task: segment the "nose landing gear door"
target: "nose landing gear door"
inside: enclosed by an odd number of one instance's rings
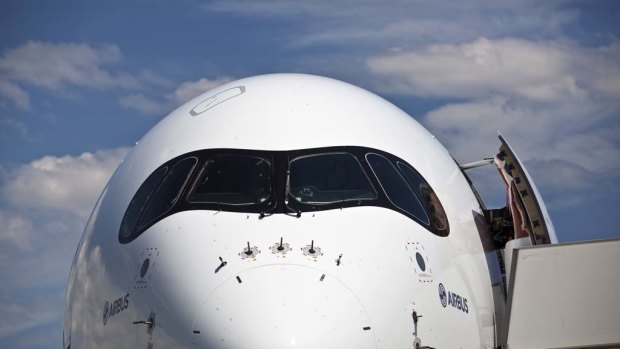
[[[512,214],[514,225],[515,238],[530,236],[531,244],[535,245],[556,243],[558,242],[556,234],[545,205],[540,194],[531,177],[514,151],[500,133],[499,138],[501,142],[498,154],[494,157],[494,162],[505,182],[507,186],[507,204],[510,208]]]

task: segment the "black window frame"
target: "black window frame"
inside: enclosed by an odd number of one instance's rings
[[[431,231],[436,235],[441,236],[445,236],[449,235],[449,221],[444,207],[436,193],[429,184],[415,168],[402,160],[397,160],[396,166],[418,197],[424,207],[424,208],[429,219],[429,223],[428,225]],[[414,187],[402,167],[406,168],[422,180],[421,188]],[[425,197],[427,194],[422,191],[424,190],[429,192],[427,193],[434,196],[441,212],[437,212],[434,207],[430,207],[429,202]],[[444,228],[438,226],[434,224],[432,224],[438,220],[442,220],[446,223]]]
[[[427,211],[425,206],[422,202],[415,190],[411,187],[409,183],[404,177],[400,170],[393,161],[390,161],[390,159],[383,155],[375,152],[370,152],[365,154],[364,158],[368,162],[373,173],[377,179],[382,189],[390,203],[396,207],[404,213],[420,223],[425,226],[430,226],[430,219]],[[409,189],[412,197],[416,200],[418,205],[425,215],[425,217],[420,217],[412,212],[398,205],[386,190],[384,183],[383,184],[380,177],[377,173],[376,170],[372,165],[368,159],[370,155],[378,156],[386,160],[395,174],[400,178],[402,184]],[[426,217],[426,220],[422,219]]]
[[[177,156],[156,168],[138,188],[127,207],[119,229],[119,242],[123,245],[134,240],[153,225],[169,216],[179,212],[194,210],[203,210],[233,212],[255,213],[261,216],[278,213],[300,215],[306,212],[320,211],[362,206],[384,207],[404,215],[437,236],[448,236],[450,231],[450,224],[443,205],[430,185],[416,169],[404,160],[393,154],[377,149],[358,146],[334,146],[328,147],[281,151],[219,148],[198,150]],[[364,173],[376,195],[374,200],[365,198],[340,201],[329,203],[307,203],[299,202],[290,195],[287,186],[288,175],[291,162],[304,156],[345,153],[353,156]],[[206,202],[189,202],[188,198],[199,180],[208,159],[217,155],[239,155],[259,158],[267,160],[271,166],[271,195],[265,202],[253,204],[237,204]],[[426,222],[408,213],[391,202],[366,158],[369,153],[377,154],[387,159],[410,188],[425,211],[431,222]],[[198,160],[194,165],[181,189],[170,208],[144,227],[139,228],[141,216],[151,197],[155,194],[173,166],[183,160],[194,156]],[[424,182],[425,186],[436,196],[445,216],[446,229],[439,230],[432,226],[432,220],[426,204],[417,191],[411,185],[398,165],[399,162],[414,170]],[[128,211],[145,182],[154,174],[166,167],[166,172],[157,185],[156,189],[151,193],[144,206],[140,208],[140,214],[131,234],[124,234],[123,227]]]
[[[269,175],[272,179],[274,175],[274,167],[273,160],[266,156],[254,155],[256,154],[249,155],[236,152],[237,153],[215,153],[205,158],[204,158],[192,184],[186,194],[185,199],[186,203],[190,205],[216,205],[219,209],[223,206],[251,207],[256,206],[262,206],[262,203],[232,203],[213,201],[191,201],[190,197],[194,192],[199,183],[199,182],[207,168],[208,163],[211,159],[224,156],[237,156],[257,159],[266,161],[270,166],[270,171]],[[269,189],[270,195],[265,201],[269,201],[273,200],[274,190],[274,186],[272,182]]]
[[[147,201],[143,208],[137,223],[136,230],[142,232],[159,220],[171,210],[179,199],[184,191],[199,161],[196,156],[189,156],[187,157],[183,157],[169,166],[165,175],[160,181],[158,185]],[[183,182],[177,191],[175,196],[170,201],[168,206],[161,212],[152,218],[148,222],[144,222],[145,217],[144,216],[152,205],[152,201],[157,197],[166,181],[173,173],[174,169],[183,162],[194,158],[195,161],[187,173]]]
[[[287,177],[286,192],[285,194],[289,200],[289,203],[294,202],[299,204],[312,206],[337,205],[342,205],[343,203],[352,202],[372,200],[376,200],[378,197],[377,191],[367,172],[363,167],[358,157],[349,152],[341,151],[335,151],[331,152],[322,152],[306,154],[298,156],[289,160],[287,165],[288,165]],[[370,186],[374,195],[373,198],[364,198],[340,200],[328,202],[303,202],[296,200],[295,196],[290,191],[290,168],[292,163],[298,160],[312,157],[325,156],[328,155],[348,155],[357,163],[358,167]]]
[[[154,193],[156,193],[159,186],[168,173],[168,167],[166,163],[153,171],[144,181],[140,186],[132,198],[123,216],[119,231],[119,242],[126,243],[135,239],[140,233],[138,227],[144,210]],[[163,173],[161,177],[149,192],[141,207],[136,211],[137,215],[135,218],[135,222],[129,227],[125,227],[127,219],[131,216],[129,215],[135,213],[131,210],[139,199],[138,195],[145,186],[155,175],[163,171]]]

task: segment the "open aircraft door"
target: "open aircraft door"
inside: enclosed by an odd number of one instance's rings
[[[620,248],[620,239],[559,244],[555,231],[541,196],[532,179],[514,151],[500,134],[501,147],[499,152],[492,160],[507,186],[507,206],[503,213],[509,213],[514,231],[507,229],[503,233],[510,232],[513,236],[508,236],[503,250],[506,269],[507,292],[506,309],[502,319],[497,317],[498,348],[620,348],[620,305],[617,301],[618,288],[617,265]]]
[[[479,228],[485,251],[492,283],[495,308],[496,334],[500,343],[506,343],[507,317],[510,313],[511,283],[513,279],[511,275],[513,256],[521,247],[550,245],[559,243],[552,223],[541,195],[524,165],[514,150],[500,133],[500,145],[498,153],[493,157],[472,163],[459,166],[462,171],[492,163],[500,175],[505,185],[505,207],[499,208],[487,208],[469,179],[472,189],[477,195],[483,210],[486,228]]]
[[[500,175],[505,185],[506,201],[506,206],[498,209],[489,209],[484,205],[484,201],[478,195],[495,249],[509,250],[521,246],[556,244],[558,240],[552,223],[540,193],[522,162],[501,134],[498,137],[501,143],[497,154],[492,158],[485,158],[484,160],[458,166],[464,172],[469,169],[493,163]],[[468,178],[473,191],[477,193],[472,183]],[[504,258],[509,262],[511,257]]]
[[[501,144],[499,152],[493,160],[507,187],[507,205],[512,217],[514,228],[514,239],[528,237],[532,245],[550,244],[558,242],[554,228],[540,193],[526,169],[514,151],[500,133],[499,137]]]

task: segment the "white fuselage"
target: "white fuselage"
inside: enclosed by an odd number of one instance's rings
[[[78,248],[69,280],[64,327],[65,348],[157,348],[183,347],[226,348],[413,348],[416,342],[435,348],[490,348],[495,346],[494,309],[490,275],[475,219],[481,214],[481,206],[454,160],[434,137],[407,114],[374,94],[336,80],[306,75],[280,74],[241,79],[205,93],[172,112],[145,136],[117,169],[96,205]],[[132,199],[148,177],[168,161],[196,151],[222,149],[280,152],[339,147],[364,147],[391,154],[409,164],[427,181],[441,203],[449,224],[449,236],[439,236],[398,210],[378,205],[347,206],[288,213],[261,214],[227,206],[185,209],[166,215],[128,242],[119,242],[119,230]],[[414,310],[419,317],[416,330],[412,315]],[[315,254],[307,253],[313,240]],[[249,242],[253,254],[245,254]]]

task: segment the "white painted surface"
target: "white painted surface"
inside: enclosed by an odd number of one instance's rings
[[[547,348],[586,347],[600,345],[610,345],[610,347],[620,347],[620,302],[618,298],[620,294],[620,240],[609,240],[578,243],[525,247],[517,250],[513,253],[515,263],[509,324],[508,341],[509,348]]]
[[[383,99],[357,87],[328,78],[294,74],[278,74],[238,80],[205,93],[175,110],[144,136],[114,174],[85,231],[74,262],[67,294],[65,333],[73,348],[148,348],[194,347],[251,348],[287,346],[296,348],[343,347],[342,343],[351,343],[353,347],[412,348],[415,342],[412,309],[422,316],[417,328],[421,344],[438,348],[494,348],[493,298],[486,260],[474,218],[482,211],[463,175],[444,147],[410,116]],[[133,195],[148,176],[164,162],[179,155],[200,149],[221,148],[288,150],[340,145],[366,146],[389,152],[408,162],[431,184],[447,214],[451,232],[448,237],[438,237],[402,214],[380,207],[361,207],[306,213],[299,218],[278,214],[261,219],[255,214],[200,210],[180,212],[162,219],[129,244],[118,243],[119,225]],[[440,283],[450,292],[467,299],[468,312],[440,302],[438,287]],[[129,294],[129,306],[103,322],[104,304]],[[146,253],[156,254],[145,285],[136,278]],[[417,270],[413,246],[421,246],[430,276],[422,276]],[[281,238],[293,248],[285,258],[271,254],[269,248]],[[324,255],[314,259],[303,255],[301,251],[313,239]],[[248,240],[262,252],[254,258],[241,259],[239,255]],[[146,320],[151,312],[157,313],[153,332],[148,334],[146,325],[132,322]],[[219,256],[229,263],[217,273],[213,271],[220,263]],[[306,317],[290,310],[318,312]],[[360,325],[367,319],[372,330],[364,331]],[[270,303],[285,298],[287,307]],[[334,262],[341,253],[343,257],[340,267]],[[248,281],[236,285],[236,275]],[[284,329],[286,340],[275,338]],[[322,273],[327,275],[323,282],[316,280]],[[257,344],[259,331],[265,340]]]
[[[532,245],[530,237],[521,238],[510,240],[506,243],[504,250],[505,262],[506,260],[505,267],[505,272],[507,283],[506,287],[510,287],[510,283],[511,265],[510,261],[512,261],[512,256],[515,249],[526,246],[530,246]]]

